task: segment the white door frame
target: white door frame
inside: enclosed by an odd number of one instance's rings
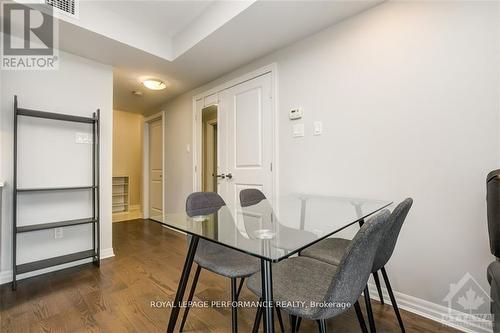
[[[276,199],[279,194],[279,137],[278,105],[278,71],[276,62],[268,65],[229,81],[193,97],[193,113],[192,117],[193,125],[193,136],[192,140],[193,144],[193,192],[201,191],[202,187],[201,180],[201,175],[202,147],[201,143],[202,133],[201,129],[202,123],[201,110],[206,107],[218,103],[218,96],[220,92],[239,84],[269,73],[271,74],[272,94],[273,103],[272,104],[273,133],[272,138],[273,142],[272,175],[273,183],[272,198],[268,198],[277,205]],[[201,108],[197,108],[197,103],[201,103]]]
[[[217,123],[218,119],[214,119],[206,122],[206,129],[205,127],[206,133],[206,135],[207,139],[210,133],[213,137],[214,128],[214,124],[215,125],[219,124]],[[217,145],[216,152],[217,150],[217,155],[215,156],[214,157],[216,161],[215,162],[216,166],[218,163],[218,142],[217,140]],[[215,168],[214,173],[217,173],[218,170],[216,169]],[[217,187],[217,182],[214,185],[216,189]],[[204,172],[204,170],[201,170],[201,172]],[[203,186],[205,184],[201,184],[203,188]],[[203,147],[202,145],[202,149],[203,151]]]
[[[149,177],[150,179],[149,170],[149,131],[150,123],[154,121],[161,120],[162,124],[162,150],[161,148],[162,156],[162,185],[163,207],[163,212],[165,212],[165,202],[166,204],[165,195],[165,136],[165,111],[161,111],[153,115],[144,118],[143,131],[143,215],[144,219],[149,219],[149,202],[150,204],[149,195]]]

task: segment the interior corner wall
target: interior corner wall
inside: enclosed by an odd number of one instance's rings
[[[186,94],[177,98],[169,104],[169,109],[165,114],[164,144],[165,154],[165,158],[164,179],[169,179],[164,183],[165,203],[165,212],[175,212],[179,211],[179,207],[185,207],[185,200],[188,194],[192,192],[193,176],[192,172],[193,168],[193,156],[191,151],[192,143],[192,95]]]
[[[500,15],[498,2],[407,2],[389,1],[247,65],[215,81],[179,97],[162,107],[167,116],[166,158],[169,162],[166,174],[167,206],[171,212],[184,209],[184,200],[192,189],[192,154],[186,152],[185,146],[192,144],[192,120],[193,96],[257,68],[276,62],[278,69],[279,165],[280,193],[302,192],[389,199],[397,202],[408,196],[414,197],[414,205],[404,226],[394,255],[388,267],[394,289],[403,293],[441,306],[451,283],[455,283],[469,271],[487,291],[486,266],[494,259],[489,252],[486,221],[485,178],[488,171],[499,167],[500,133]],[[306,135],[302,138],[292,138],[288,110],[296,107],[303,107]],[[312,136],[313,121],[323,121],[323,135]]]
[[[142,186],[143,180],[142,176],[143,142],[143,114],[114,110],[113,124],[113,176],[129,176],[130,195],[129,202],[131,206],[142,206]]]
[[[113,256],[112,245],[111,190],[112,172],[112,120],[113,76],[111,67],[61,51],[59,52],[59,70],[31,71],[1,71],[1,102],[0,106],[1,146],[0,179],[5,181],[1,231],[1,243],[0,284],[12,280],[12,199],[13,161],[13,107],[14,95],[18,95],[20,107],[89,117],[99,108],[101,112],[100,133],[100,177],[101,257]],[[24,186],[49,185],[82,185],[91,180],[91,163],[88,159],[83,161],[84,152],[90,151],[90,145],[75,144],[75,133],[88,130],[78,124],[23,117],[18,144],[19,159],[26,161],[36,157],[44,166],[19,163],[18,170],[24,176],[18,182]],[[18,236],[18,264],[26,262],[88,249],[91,245],[91,225],[64,227],[64,238],[55,240],[53,229],[28,233]],[[50,213],[70,216],[72,207],[71,195],[59,197],[58,209],[52,209]],[[36,197],[34,202],[19,208],[18,212],[28,218],[36,219],[35,209],[40,207],[41,197]],[[52,146],[60,147],[59,135],[64,132],[66,140],[63,144],[68,148],[61,151],[46,148]],[[60,268],[63,266],[27,274],[32,275]],[[61,168],[68,160],[73,168]],[[49,163],[53,162],[55,172],[50,172]],[[35,148],[44,145],[45,149],[41,151]],[[82,170],[87,171],[85,175],[80,174]]]

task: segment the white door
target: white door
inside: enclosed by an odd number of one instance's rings
[[[150,217],[158,216],[162,214],[163,210],[163,153],[162,136],[163,138],[162,121],[163,120],[159,119],[149,123],[149,207]]]
[[[221,92],[219,96],[219,172],[225,174],[226,178],[219,182],[218,191],[229,207],[236,207],[239,203],[239,192],[246,188],[256,188],[261,190],[268,198],[272,200],[273,188],[272,163],[273,159],[273,124],[272,81],[271,72],[264,75],[242,83]]]

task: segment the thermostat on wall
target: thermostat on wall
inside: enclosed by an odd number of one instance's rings
[[[291,109],[289,112],[289,118],[290,120],[294,120],[302,118],[303,113],[301,108],[297,108],[295,109]]]

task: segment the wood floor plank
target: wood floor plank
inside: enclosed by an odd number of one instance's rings
[[[152,306],[151,302],[173,301],[187,249],[186,236],[172,231],[146,219],[113,223],[113,246],[115,257],[103,260],[100,269],[90,264],[72,268],[20,281],[16,292],[10,291],[10,285],[0,286],[0,333],[47,332],[100,332],[123,333],[164,332],[167,326],[170,310],[169,306]],[[231,332],[231,312],[229,308],[192,308],[185,328],[185,332]],[[198,301],[228,301],[230,297],[229,280],[207,271],[202,271],[194,299]],[[421,333],[425,332],[452,333],[457,331],[408,312],[401,311],[408,333]],[[399,327],[391,307],[374,301],[374,309],[378,331],[385,333],[400,333]],[[336,333],[360,332],[354,311],[350,310],[338,317],[327,321],[329,329]],[[243,308],[239,310],[239,332],[251,332],[255,314],[255,308]],[[304,321],[299,332],[316,332],[317,328],[314,322]],[[257,299],[245,286],[239,299],[248,300]],[[288,319],[284,324],[288,329]]]

